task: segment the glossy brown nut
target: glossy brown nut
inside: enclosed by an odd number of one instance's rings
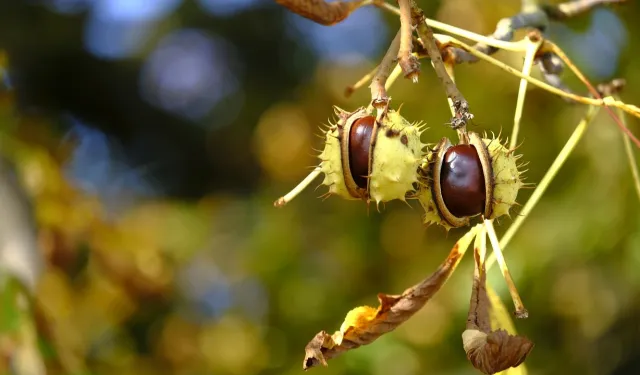
[[[473,216],[484,212],[486,199],[485,179],[481,162],[475,147],[471,145],[461,144],[449,148],[445,153],[441,171],[441,175],[440,179],[442,199],[450,213],[457,217],[462,217]]]
[[[375,117],[371,116],[365,116],[355,121],[350,129],[348,150],[349,160],[349,167],[351,171],[351,176],[358,187],[365,189],[367,188],[367,177],[369,173],[370,148],[375,122]]]

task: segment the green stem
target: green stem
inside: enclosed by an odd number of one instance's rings
[[[514,126],[513,126],[510,144],[510,149],[515,149],[517,142],[524,105],[528,82],[526,79],[521,79],[519,89],[516,107],[514,117]],[[530,76],[536,53],[539,47],[540,43],[533,43],[528,46],[525,56],[525,59],[523,65],[522,74],[527,77]]]
[[[424,20],[429,27],[447,32],[472,41],[485,44],[500,49],[512,51],[525,51],[526,45],[524,45],[520,42],[511,42],[498,40],[463,29],[441,22],[427,18]],[[374,2],[374,4],[385,10],[400,16],[400,9],[390,4],[384,3],[379,5]]]
[[[500,242],[500,248],[505,249],[524,221],[529,215],[547,189],[554,178],[584,134],[588,126],[600,109],[594,106],[590,106],[587,111],[584,117],[578,125],[571,136],[546,173],[523,208],[520,214],[514,221],[502,238]],[[487,259],[487,270],[496,262],[494,253]]]
[[[628,135],[623,133],[622,136],[626,155],[628,159],[634,182],[635,189],[640,201],[640,175],[636,161],[631,144],[631,142]],[[627,128],[626,117],[622,110],[618,109],[618,112],[622,125]],[[616,96],[616,99],[621,99]]]
[[[437,39],[442,43],[449,43],[461,48],[475,56],[492,64],[519,78],[527,80],[530,83],[556,95],[568,98],[583,104],[594,106],[608,106],[618,108],[631,115],[640,118],[640,109],[636,106],[624,103],[611,97],[605,97],[602,99],[596,99],[582,96],[566,92],[530,76],[525,76],[518,70],[504,63],[478,51],[472,47],[456,39],[446,35],[436,35]]]

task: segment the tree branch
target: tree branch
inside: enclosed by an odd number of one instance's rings
[[[451,121],[451,125],[453,129],[460,130],[462,134],[467,133],[465,129],[467,122],[474,118],[470,112],[468,103],[449,75],[443,61],[442,56],[438,47],[431,28],[427,25],[424,13],[417,5],[414,0],[411,0],[411,7],[413,23],[417,25],[418,33],[427,52],[432,62],[436,74],[440,80],[444,87],[447,97],[451,99],[453,103],[455,114]]]
[[[412,41],[413,27],[411,5],[411,0],[398,0],[400,11],[400,21],[401,25],[400,30],[400,44],[398,54],[398,61],[405,77],[410,79],[415,83],[417,82],[420,71],[420,64],[417,57],[412,55],[413,39]]]
[[[371,103],[374,107],[379,109],[387,106],[389,101],[385,85],[392,70],[397,61],[397,58],[402,36],[402,32],[400,29],[392,41],[379,66],[370,84],[371,94]]]
[[[489,37],[496,40],[505,41],[512,41],[515,32],[522,29],[533,28],[543,33],[548,26],[550,21],[560,21],[580,15],[597,7],[625,2],[627,0],[579,0],[553,5],[538,6],[536,1],[523,1],[522,11],[514,16],[502,19],[497,23],[495,31]],[[573,93],[562,81],[561,76],[564,65],[562,61],[555,53],[547,51],[536,57],[536,61],[546,82],[556,88],[568,93]],[[479,61],[478,57],[458,47],[449,46],[443,49],[442,53],[446,58],[447,62],[452,64],[473,63]],[[497,52],[498,48],[482,43],[476,43],[473,48],[487,55],[491,55]],[[575,103],[571,99],[565,98],[566,102]]]
[[[503,41],[512,41],[515,32],[522,29],[531,28],[537,29],[543,33],[548,26],[550,20],[564,20],[579,15],[599,6],[625,2],[627,0],[579,0],[553,5],[537,6],[528,2],[523,2],[522,12],[510,17],[501,19],[497,24],[494,33],[488,37]],[[454,63],[458,64],[466,62],[471,63],[479,61],[476,57],[460,49],[451,50],[452,55],[455,56]],[[482,43],[478,43],[473,47],[477,50],[489,55],[496,53],[498,49]]]

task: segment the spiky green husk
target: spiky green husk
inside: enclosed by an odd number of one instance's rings
[[[437,150],[433,150],[422,160],[421,168],[419,188],[417,192],[416,197],[424,210],[423,222],[428,226],[435,224],[444,227],[447,231],[453,228],[442,216],[439,211],[435,202],[432,191],[433,187],[433,180],[431,176],[433,172],[432,169],[433,164],[437,155]]]
[[[498,138],[485,138],[481,140],[487,148],[489,154],[493,174],[492,179],[493,192],[491,201],[492,207],[489,219],[494,219],[504,215],[509,216],[509,210],[515,204],[518,192],[524,184],[521,179],[521,173],[518,169],[517,162],[519,156],[514,155],[512,151],[503,145]],[[423,171],[420,175],[420,187],[416,195],[425,212],[424,223],[428,225],[437,224],[448,230],[454,227],[448,223],[438,209],[433,195],[432,168],[438,150],[432,150],[424,159],[421,167]],[[465,220],[464,225],[469,225],[469,220]]]
[[[423,145],[420,140],[420,128],[410,123],[396,111],[389,110],[379,127],[373,152],[373,156],[369,187],[369,194],[372,200],[378,203],[397,199],[404,200],[407,193],[414,191],[414,184],[418,182],[417,171],[421,161]]]
[[[423,154],[422,150],[424,146],[420,140],[420,135],[423,130],[419,124],[412,124],[405,119],[396,111],[389,109],[378,124],[378,129],[375,136],[369,180],[369,189],[365,196],[355,196],[350,193],[344,178],[343,158],[349,157],[341,154],[341,142],[343,137],[348,137],[349,124],[359,117],[367,115],[366,109],[361,108],[350,114],[336,107],[336,113],[339,117],[336,123],[330,125],[329,129],[325,132],[326,138],[325,146],[319,157],[321,161],[320,168],[325,177],[322,183],[329,187],[329,193],[353,200],[360,199],[372,200],[377,203],[390,201],[396,199],[405,200],[406,194],[414,190],[414,183],[417,183],[417,170]]]
[[[340,133],[337,124],[330,127],[326,132],[326,137],[325,146],[319,157],[321,161],[320,166],[321,170],[325,177],[322,182],[322,184],[328,186],[330,194],[337,195],[350,200],[358,199],[350,195],[345,183],[343,176],[343,169],[340,155],[341,151],[340,140]]]
[[[513,151],[504,146],[499,139],[495,138],[491,139],[483,138],[483,141],[489,151],[493,172],[493,197],[491,219],[497,218],[504,215],[509,216],[509,210],[516,202],[517,194],[524,184],[521,179],[521,173],[518,169],[517,162],[518,156],[514,155]]]

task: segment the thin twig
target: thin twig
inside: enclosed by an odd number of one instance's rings
[[[625,151],[629,164],[632,173],[634,184],[635,190],[638,196],[639,201],[640,199],[640,175],[631,144],[628,135],[622,134]],[[624,116],[621,112],[621,117]]]
[[[399,30],[396,34],[382,60],[378,67],[377,71],[372,79],[370,87],[371,91],[371,102],[374,107],[378,109],[382,109],[387,107],[389,100],[385,86],[389,75],[397,62],[398,51],[399,49],[401,37],[401,31]]]
[[[521,79],[519,89],[514,117],[514,125],[512,130],[512,134],[510,142],[510,149],[514,149],[517,145],[520,126],[527,89],[528,81],[524,79]],[[522,74],[526,76],[530,76],[534,60],[541,42],[529,44],[530,45],[526,52],[522,70]]]
[[[551,42],[545,41],[546,49],[553,49],[561,59],[565,61],[579,78],[583,81],[596,98],[581,96],[549,84],[527,75],[500,61],[476,50],[472,47],[452,37],[444,35],[436,34],[435,36],[442,46],[454,45],[516,76],[552,93],[579,103],[591,105],[618,108],[635,117],[640,118],[640,108],[634,105],[628,104],[609,96],[603,98],[593,87],[580,71],[572,64],[570,60],[556,45]],[[608,107],[607,110],[616,123],[620,128],[633,142],[638,147],[640,147],[640,140],[634,135],[629,130]],[[523,39],[523,42],[532,43],[529,39]]]
[[[514,16],[502,19],[497,23],[496,30],[488,37],[496,40],[507,41],[511,41],[516,31],[523,29],[530,28],[541,29],[547,26],[547,20],[545,13],[538,11],[526,12],[519,13]],[[472,63],[479,61],[477,57],[462,50],[455,50],[451,52],[455,58],[455,63],[460,64],[465,62]],[[489,45],[484,43],[477,43],[473,48],[485,54],[491,55],[497,52],[498,48]]]
[[[513,42],[497,40],[460,28],[435,20],[424,17],[426,24],[430,27],[450,33],[454,35],[480,43],[481,42],[500,49],[512,51],[524,51],[524,46],[517,42]],[[399,16],[400,12],[399,8],[387,3],[374,2],[373,4],[383,9]]]
[[[573,63],[560,47],[549,41],[545,41],[543,47],[546,51],[547,48],[558,56],[586,86],[591,94],[597,99],[601,100],[603,99],[601,95],[578,68]],[[627,136],[633,140],[637,147],[640,147],[640,140],[637,139],[620,119],[605,102],[605,109],[613,119],[616,124]]]
[[[611,97],[607,97],[600,99],[596,99],[565,92],[535,78],[526,76],[516,69],[504,63],[489,56],[476,51],[470,46],[451,37],[443,35],[435,35],[444,44],[450,43],[462,48],[488,62],[506,71],[519,78],[523,78],[533,84],[554,94],[577,101],[583,104],[599,106],[608,106],[622,109],[623,111],[636,117],[640,118],[640,107],[622,102]],[[627,133],[632,140],[640,147],[640,142],[636,137],[631,134]]]
[[[375,75],[379,68],[377,65],[376,67],[362,77],[362,78],[352,85],[348,86],[345,90],[345,94],[344,92],[345,97],[350,97],[355,91],[364,86],[371,81],[374,75]]]
[[[502,19],[498,22],[494,33],[489,36],[482,36],[438,21],[425,18],[427,25],[477,42],[474,48],[479,51],[489,55],[496,53],[499,49],[516,50],[522,50],[522,48],[517,46],[510,42],[513,38],[515,31],[526,28],[541,28],[547,25],[547,18],[545,13],[539,10],[532,12],[520,13],[512,17]],[[462,50],[452,49],[449,53],[455,57],[454,63],[459,64],[466,62],[470,63],[479,61],[477,57]],[[386,3],[382,4],[373,3],[383,8],[400,15],[400,11],[398,8]]]
[[[455,73],[454,69],[455,65],[452,63],[445,61],[444,64],[447,73],[453,82],[455,83]],[[460,142],[464,143],[468,142],[468,136],[466,132],[466,128],[462,128],[456,129]],[[452,98],[448,97],[447,100],[448,104],[452,117],[456,117],[456,112],[457,110],[456,105]]]
[[[319,176],[322,172],[320,167],[316,167],[312,172],[295,187],[288,193],[274,202],[274,207],[282,207],[292,200],[310,184],[314,180]]]
[[[469,105],[468,103],[449,75],[445,66],[439,49],[437,45],[431,28],[426,24],[424,12],[417,5],[414,0],[411,0],[411,6],[413,22],[418,28],[418,33],[424,46],[428,53],[437,76],[440,80],[444,87],[447,97],[453,101],[456,112],[451,121],[452,128],[460,131],[463,135],[460,141],[466,141],[466,125],[473,117],[469,110]]]
[[[523,2],[522,12],[515,16],[504,19],[498,22],[496,29],[491,36],[485,36],[432,19],[426,18],[426,22],[430,27],[447,32],[460,37],[471,40],[477,43],[486,45],[491,47],[490,50],[497,48],[500,49],[514,51],[523,51],[524,47],[510,41],[507,37],[513,37],[513,34],[516,30],[526,28],[534,28],[541,29],[548,24],[548,20],[544,19],[545,14],[549,19],[560,20],[575,16],[599,6],[617,3],[622,3],[627,0],[585,0],[571,1],[556,5],[538,6],[538,1],[533,0]],[[400,16],[400,9],[386,2],[376,1],[372,1],[371,4]],[[571,11],[571,9],[579,9],[579,12]],[[534,12],[539,13],[535,15],[530,14]],[[559,16],[564,13],[564,17]],[[527,15],[521,16],[522,13]]]
[[[420,72],[420,64],[416,56],[412,54],[413,40],[412,41],[413,25],[411,14],[411,0],[398,0],[400,11],[400,21],[401,25],[400,30],[400,44],[398,54],[398,62],[404,73],[405,78],[411,79],[415,83],[417,83]]]
[[[520,319],[528,317],[528,312],[525,307],[518,292],[502,253],[502,250],[498,240],[491,220],[485,218],[484,222],[487,234],[492,245],[493,250],[493,254],[497,260],[511,296],[515,307],[515,316]]]
[[[640,199],[640,175],[637,164],[630,141],[627,135],[622,134],[625,151],[627,157],[633,178],[635,190],[638,196],[639,201]],[[626,117],[624,113],[618,108],[619,116],[624,125],[626,126]],[[616,95],[613,96],[618,99],[620,98]]]
[[[573,17],[600,6],[625,2],[625,0],[585,0],[571,1],[556,5],[549,5],[539,6],[537,1],[525,0],[522,6],[521,12],[511,17],[501,19],[497,24],[494,33],[487,37],[434,20],[426,19],[427,24],[431,27],[448,32],[461,37],[472,40],[477,43],[473,48],[488,55],[492,55],[500,49],[515,51],[521,51],[523,47],[511,42],[517,30],[532,28],[544,32],[548,25],[550,20],[563,20]],[[456,64],[478,62],[478,57],[462,49],[450,46],[445,54]],[[548,74],[543,70],[543,77],[552,85],[562,90],[569,91],[567,86],[562,83],[557,72]],[[387,3],[374,2],[375,5],[389,11],[399,14],[399,9]],[[549,68],[548,62],[544,60],[545,66],[540,68]],[[545,57],[547,60],[551,57]]]
[[[454,83],[456,79],[455,76],[454,64],[449,64],[451,63],[444,62],[445,68],[449,76]],[[456,111],[455,106],[453,101],[452,98],[447,97],[447,99],[451,115],[455,117]],[[464,136],[459,134],[460,138]]]
[[[389,75],[386,80],[385,86],[384,87],[385,91],[388,91],[393,84],[402,73],[402,70],[397,62],[394,68]],[[367,108],[367,113],[372,113],[375,109],[373,101],[372,101]],[[384,111],[385,108],[382,108],[378,111]],[[390,96],[388,100],[391,100]]]
[[[394,68],[389,76],[385,85],[385,89],[388,91],[397,78],[399,77],[402,72],[402,70],[398,64],[396,64],[395,68]]]
[[[580,122],[542,179],[538,184],[536,188],[518,216],[513,222],[500,240],[499,244],[502,249],[506,249],[511,240],[543,195],[582,137],[593,119],[599,110],[599,107],[594,106],[590,106],[587,111],[584,117]],[[495,255],[492,254],[487,261],[487,268],[490,268],[496,260]]]

